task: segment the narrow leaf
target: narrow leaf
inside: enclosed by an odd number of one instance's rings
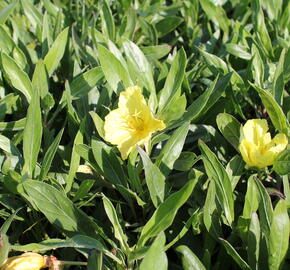
[[[173,97],[175,93],[181,85],[182,83],[185,72],[186,64],[187,61],[185,52],[183,48],[179,50],[174,59],[166,80],[165,85],[161,92],[159,100],[159,113],[163,110],[165,106]]]
[[[109,199],[104,195],[103,196],[103,203],[105,211],[112,225],[113,225],[115,238],[119,240],[121,246],[124,251],[127,252],[129,251],[129,247],[127,241],[128,241],[127,237],[124,233],[122,228],[119,222],[119,218],[118,217],[115,209],[113,205]]]
[[[224,168],[219,161],[214,153],[208,148],[204,142],[199,141],[199,146],[202,154],[205,167],[207,173],[209,177],[213,178],[216,184],[217,191],[217,195],[225,214],[227,220],[230,227],[234,219],[234,213],[233,194],[230,180]]]
[[[58,66],[64,54],[67,42],[69,30],[68,26],[58,35],[56,39],[53,43],[47,54],[44,59],[44,63],[46,67],[49,76],[49,78]]]
[[[157,208],[152,216],[142,229],[140,237],[137,244],[137,247],[142,247],[146,243],[148,239],[157,235],[162,231],[166,229],[171,225],[178,210],[188,199],[191,194],[193,189],[197,182],[196,179],[192,179],[183,188],[171,195]]]
[[[145,176],[146,182],[150,195],[152,201],[155,207],[157,208],[159,204],[163,202],[164,198],[165,184],[165,176],[164,176],[156,165],[154,165],[146,153],[139,147],[138,146],[138,150],[142,159],[145,172]]]
[[[277,270],[282,268],[282,265],[288,250],[289,242],[289,232],[290,225],[289,218],[287,210],[287,202],[284,200],[280,200],[277,204],[274,210],[270,233],[269,242],[269,270]]]
[[[23,152],[25,164],[24,162],[23,174],[27,172],[31,178],[36,165],[38,155],[40,150],[42,135],[43,130],[42,127],[42,120],[40,104],[38,93],[34,93],[30,104],[28,109],[26,122],[23,135]]]
[[[57,151],[63,132],[63,128],[58,134],[46,152],[44,157],[43,160],[39,177],[40,180],[43,180],[46,176],[49,170],[52,163],[54,157]]]
[[[204,266],[200,260],[187,246],[181,245],[182,246],[178,246],[176,249],[177,252],[181,253],[182,257],[182,261],[183,269],[186,270],[206,270],[205,266]]]
[[[168,260],[165,252],[164,251],[165,239],[165,235],[164,233],[160,233],[156,238],[153,243],[145,254],[144,258],[141,263],[139,269],[141,270],[156,269],[157,265],[159,270],[167,270],[168,268]]]
[[[163,148],[158,157],[157,156],[156,164],[164,175],[167,176],[173,168],[175,162],[178,158],[183,148],[184,144],[189,128],[189,122],[186,122],[176,130],[174,132]]]
[[[4,53],[1,53],[2,64],[3,68],[9,79],[12,86],[16,88],[18,90],[23,93],[26,98],[29,103],[33,94],[31,81],[30,80],[27,74],[22,70],[21,69],[14,60],[14,59]]]

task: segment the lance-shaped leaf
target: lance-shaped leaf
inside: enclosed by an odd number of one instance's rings
[[[287,210],[287,204],[286,200],[280,200],[277,204],[274,210],[271,226],[269,241],[269,270],[276,270],[281,269],[284,260],[288,249],[289,243],[289,231],[290,225],[289,218]]]
[[[142,229],[140,237],[137,244],[137,247],[141,247],[145,244],[148,239],[157,235],[162,231],[166,229],[171,225],[178,210],[188,199],[191,194],[193,189],[196,184],[196,179],[190,180],[183,188],[171,195],[161,204],[159,206],[156,210],[152,216]]]
[[[199,142],[199,146],[202,154],[203,160],[207,174],[211,178],[213,178],[216,184],[216,189],[217,195],[222,207],[229,225],[231,225],[234,219],[234,207],[233,194],[230,180],[224,168],[217,158],[215,154],[211,151],[205,143],[200,140]]]
[[[122,228],[119,222],[119,218],[118,217],[115,209],[113,205],[109,199],[104,195],[103,196],[103,203],[105,211],[110,221],[113,226],[114,230],[114,234],[116,238],[117,239],[118,239],[122,248],[125,252],[128,252],[129,251],[129,247],[127,241],[128,241],[127,237],[124,233]]]
[[[174,132],[158,156],[156,162],[156,164],[164,175],[168,175],[173,168],[173,166],[175,162],[178,158],[179,157],[184,145],[185,141],[189,128],[189,122],[186,122],[176,130]]]
[[[258,270],[259,268],[259,261],[260,241],[260,226],[258,216],[256,212],[253,212],[252,215],[248,233],[248,247],[247,251],[248,259],[249,264],[252,269],[253,270]]]
[[[259,93],[257,94],[259,94],[272,122],[276,129],[285,134],[288,135],[289,131],[289,124],[285,115],[282,109],[275,100],[273,96],[268,92],[267,91],[260,88],[253,84],[250,85]]]
[[[177,250],[182,256],[182,261],[183,269],[186,270],[206,270],[205,266],[204,266],[200,260],[187,246],[181,245],[176,248],[176,252]]]
[[[143,163],[144,166],[146,183],[150,194],[151,199],[155,207],[156,207],[161,203],[162,203],[164,198],[165,182],[165,177],[161,172],[158,167],[154,164],[152,162],[146,153],[139,147],[138,146],[138,150],[141,156]]]
[[[122,63],[115,55],[102,45],[98,45],[98,49],[99,59],[103,73],[106,79],[111,87],[115,92],[119,92],[125,88],[129,87],[132,83],[127,69]]]
[[[141,263],[139,269],[142,270],[155,269],[157,265],[159,270],[167,270],[168,268],[168,262],[166,254],[164,251],[165,240],[165,235],[162,231],[156,238],[153,243],[145,254],[144,258]]]
[[[24,193],[20,193],[31,203],[34,208],[44,214],[50,223],[51,223],[67,235],[72,236],[76,234],[81,234],[93,237],[99,240],[101,235],[104,239],[108,239],[105,235],[102,230],[97,224],[93,222],[91,218],[73,204],[71,200],[67,198],[64,192],[58,190],[54,187],[46,183],[34,180],[27,180],[19,185],[19,192],[22,188]]]
[[[58,35],[56,39],[53,43],[47,54],[44,59],[44,63],[46,67],[49,76],[53,75],[52,74],[58,66],[64,54],[67,42],[68,36],[69,28],[67,27]]]
[[[21,92],[26,98],[29,103],[33,94],[32,85],[32,84],[28,76],[18,65],[14,60],[14,59],[4,53],[1,53],[2,66],[10,81],[11,85]]]
[[[38,155],[40,150],[42,135],[42,120],[39,96],[37,92],[35,92],[32,97],[32,99],[28,109],[26,122],[23,135],[23,147],[24,161],[25,161],[23,169],[23,173],[28,173],[31,178],[36,165]]]
[[[240,134],[240,124],[238,120],[236,120],[236,118],[229,114],[225,113],[221,113],[217,116],[216,123],[217,121],[217,125],[220,131],[223,135],[231,144],[231,145],[237,149],[238,149]]]
[[[166,80],[165,85],[160,94],[159,105],[159,109],[158,113],[159,113],[163,110],[167,103],[169,103],[181,85],[184,77],[186,65],[187,61],[185,52],[183,48],[179,50],[174,59]]]

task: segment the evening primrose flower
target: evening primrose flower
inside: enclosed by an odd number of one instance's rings
[[[281,133],[276,135],[272,140],[271,135],[268,131],[268,125],[266,119],[251,119],[253,120],[248,120],[242,129],[242,139],[239,146],[240,151],[244,160],[248,165],[256,167],[261,168],[272,165],[274,161],[278,154],[286,148],[288,141],[286,135]]]
[[[105,118],[104,128],[105,134],[105,140],[117,146],[121,154],[122,159],[126,159],[135,146],[138,145],[148,144],[152,134],[157,131],[162,130],[166,127],[163,121],[155,118],[147,105],[139,86],[134,86],[128,88],[120,94],[118,108],[110,112]]]
[[[39,254],[31,252],[27,252],[29,253],[24,253],[19,256],[10,257],[4,262],[0,268],[0,270],[39,270],[39,269],[47,267],[46,262],[46,256],[43,256]]]

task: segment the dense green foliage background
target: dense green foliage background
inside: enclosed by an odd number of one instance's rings
[[[10,244],[1,248],[0,260],[19,251],[37,251],[56,255],[60,260],[89,261],[87,269],[275,269],[290,269],[289,240],[289,210],[290,201],[289,176],[290,160],[289,149],[284,151],[270,168],[258,171],[245,165],[238,150],[241,123],[253,118],[267,118],[272,136],[280,131],[289,137],[290,100],[289,93],[290,69],[290,2],[286,0],[190,0],[178,1],[138,0],[101,1],[59,0],[28,0],[16,1],[0,0],[0,156],[1,176],[0,195],[2,231],[8,235]],[[152,138],[148,153],[140,149],[133,152],[128,160],[122,161],[118,150],[104,140],[103,120],[110,110],[116,108],[120,91],[131,85],[141,86],[153,112],[166,123],[167,128]],[[85,269],[85,266],[70,266],[70,269]],[[88,165],[87,170],[80,172],[80,165]]]

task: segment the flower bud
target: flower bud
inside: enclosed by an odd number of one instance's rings
[[[46,256],[43,256],[39,254],[31,252],[27,252],[29,253],[24,253],[19,256],[16,256],[8,258],[0,268],[0,270],[39,270],[39,269],[47,267],[46,264]]]

